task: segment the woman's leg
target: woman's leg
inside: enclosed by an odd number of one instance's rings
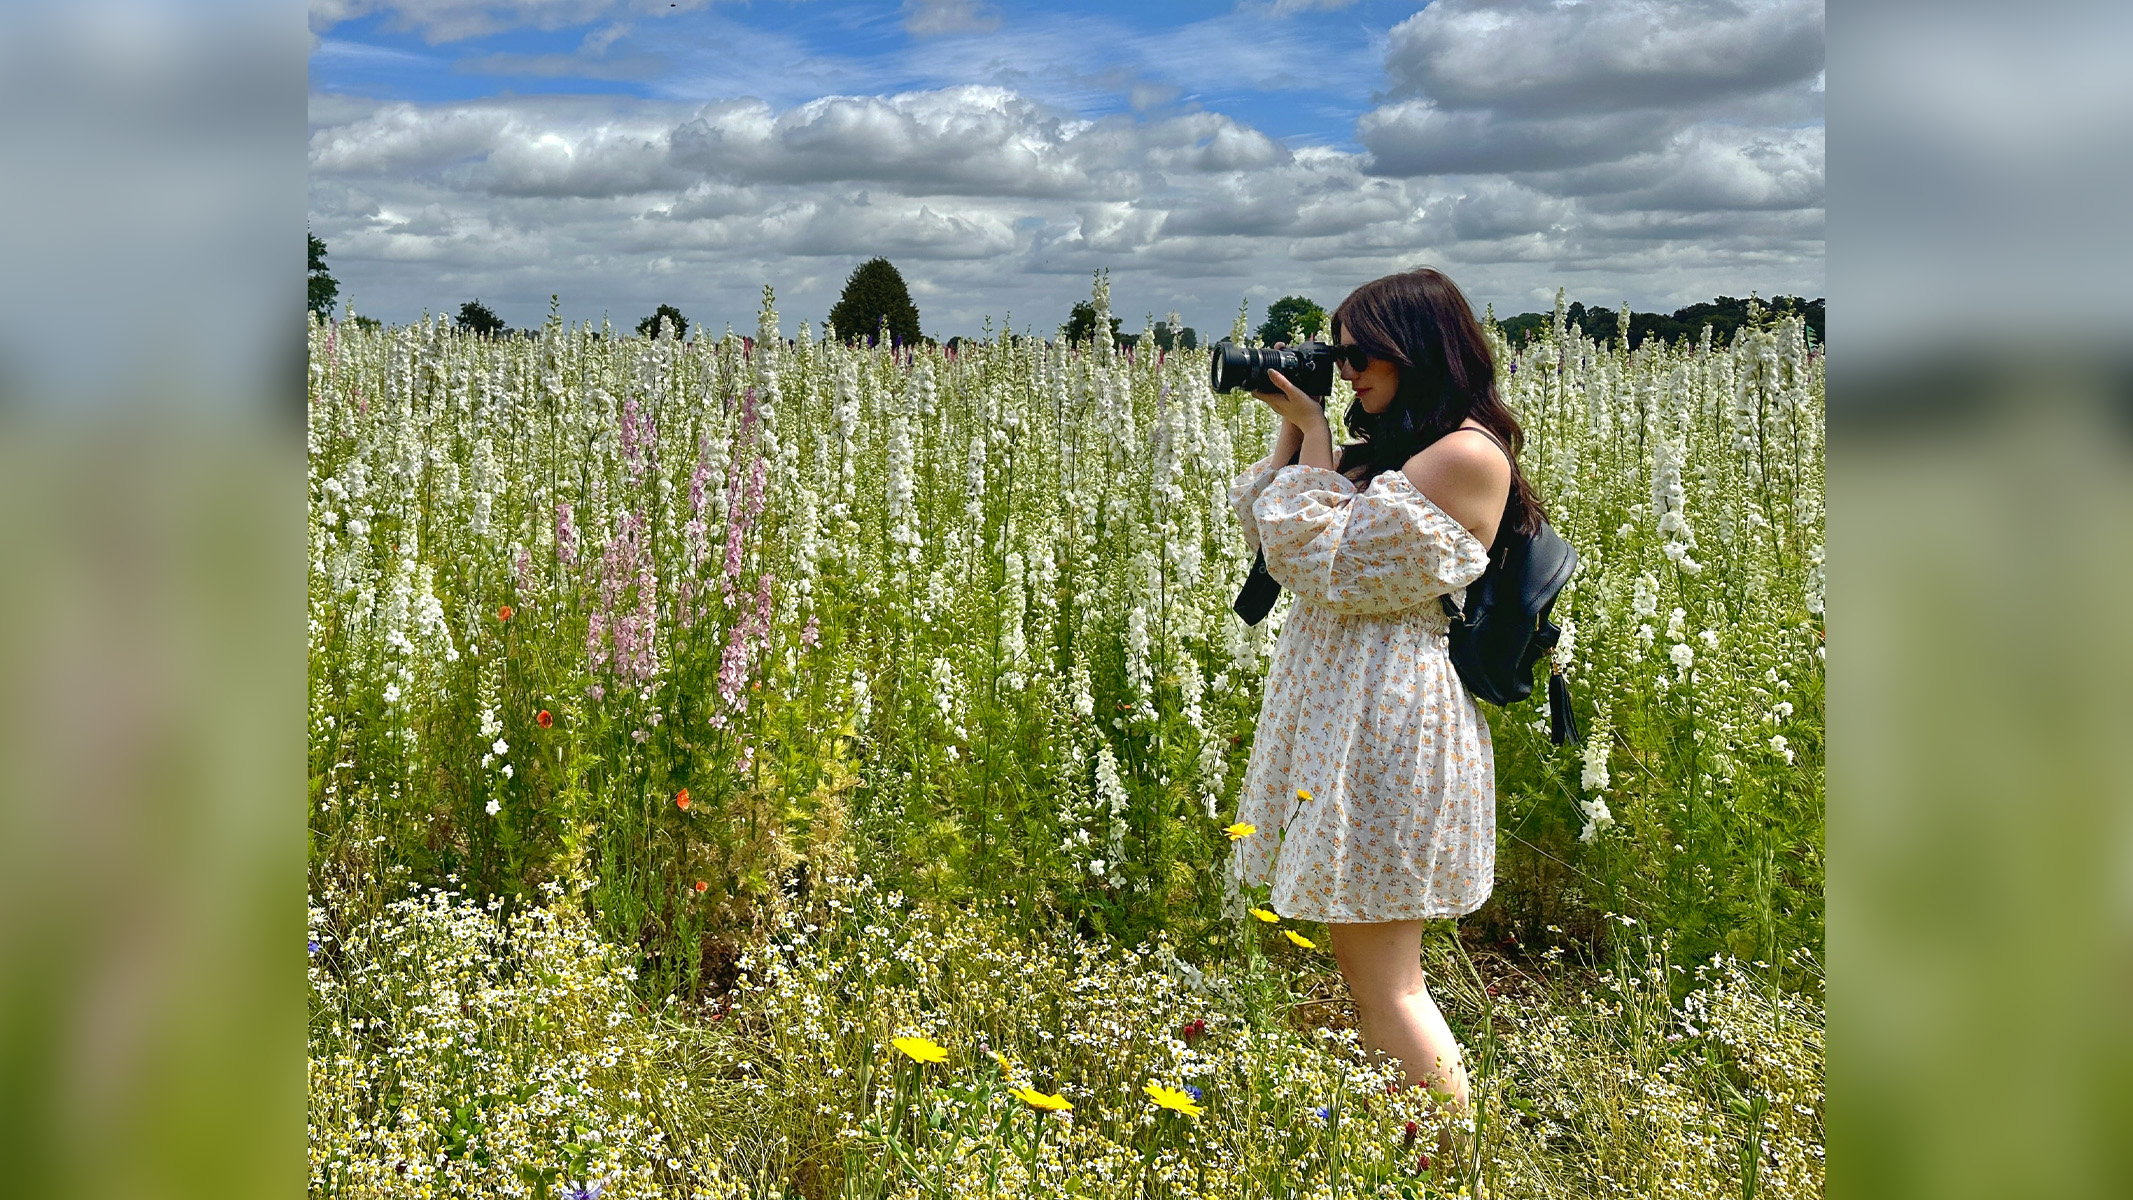
[[[1365,1046],[1401,1059],[1408,1084],[1421,1083],[1455,1097],[1449,1107],[1463,1111],[1469,1096],[1467,1077],[1458,1047],[1438,1007],[1428,993],[1419,960],[1422,921],[1328,925],[1333,952],[1356,1005],[1361,1036]]]

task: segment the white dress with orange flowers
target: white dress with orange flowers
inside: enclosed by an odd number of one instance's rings
[[[1489,728],[1449,659],[1446,621],[1438,597],[1450,592],[1457,602],[1487,567],[1487,547],[1397,471],[1382,472],[1363,490],[1335,471],[1305,465],[1277,467],[1271,455],[1240,474],[1228,491],[1249,545],[1264,552],[1269,573],[1295,596],[1275,649],[1236,818],[1258,830],[1235,844],[1230,870],[1243,887],[1272,880],[1270,907],[1286,917],[1333,922],[1371,922],[1465,915],[1480,907],[1493,888],[1495,825],[1494,763]]]

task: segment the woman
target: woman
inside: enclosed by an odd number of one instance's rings
[[[1364,1045],[1400,1059],[1408,1082],[1453,1094],[1455,1109],[1468,1103],[1468,1083],[1458,1047],[1426,987],[1418,959],[1423,920],[1470,914],[1486,900],[1494,884],[1494,762],[1489,729],[1450,663],[1441,594],[1463,601],[1465,587],[1482,575],[1499,528],[1530,528],[1542,510],[1516,469],[1521,427],[1497,396],[1492,352],[1462,293],[1440,272],[1419,268],[1356,288],[1333,315],[1334,340],[1347,349],[1339,371],[1356,392],[1346,423],[1360,440],[1334,450],[1323,408],[1274,371],[1268,375],[1281,391],[1256,394],[1285,420],[1272,453],[1243,472],[1229,490],[1248,544],[1264,553],[1268,572],[1297,596],[1276,646],[1237,819],[1259,830],[1238,843],[1231,873],[1243,887],[1272,880],[1271,908],[1283,916],[1327,923],[1335,958],[1354,999]]]

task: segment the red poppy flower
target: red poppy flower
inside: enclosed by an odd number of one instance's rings
[[[1196,1019],[1179,1028],[1178,1035],[1189,1046],[1205,1035],[1207,1031],[1204,1019]]]
[[[689,808],[691,802],[689,792],[687,788],[682,788],[676,797],[676,803],[678,808],[685,811]]]
[[[708,887],[708,882],[701,880],[697,880],[694,885],[694,890],[699,893],[706,891]]]
[[[536,718],[537,724],[542,728],[551,728],[553,723],[553,718],[550,712],[544,709],[539,711]]]
[[[498,618],[500,621],[507,622],[512,618],[514,611],[512,607],[508,604],[500,607],[498,611]]]

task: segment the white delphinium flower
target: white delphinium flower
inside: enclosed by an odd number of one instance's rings
[[[492,796],[484,807],[488,815],[495,816],[500,812],[501,804],[499,799]]]
[[[1677,607],[1672,609],[1669,615],[1666,628],[1666,636],[1671,641],[1678,642],[1686,640],[1685,626],[1686,616],[1685,608]]]
[[[1552,665],[1557,669],[1568,671],[1574,664],[1577,639],[1577,628],[1574,620],[1566,614],[1561,621],[1559,641],[1551,652]]]
[[[459,659],[459,652],[451,637],[443,606],[434,594],[433,569],[426,564],[418,569],[414,583],[414,607],[412,615],[416,638],[429,654],[441,656],[446,663],[456,663]]]
[[[1073,712],[1086,719],[1093,719],[1092,681],[1086,662],[1077,657],[1072,666],[1070,676]]]
[[[1773,752],[1782,756],[1788,764],[1793,764],[1795,760],[1795,754],[1782,734],[1774,734],[1770,739],[1768,745]]]
[[[917,526],[917,514],[914,499],[916,453],[908,410],[909,397],[895,405],[888,433],[886,487],[887,517],[890,543],[903,549],[909,563],[919,562],[922,542]],[[904,574],[904,562],[898,562],[895,573],[900,585]]]
[[[1807,554],[1808,568],[1806,574],[1804,591],[1806,611],[1819,617],[1825,610],[1825,594],[1826,584],[1824,547],[1819,542],[1810,548]]]
[[[485,435],[476,440],[471,464],[469,528],[476,537],[486,537],[489,532],[494,503],[503,494],[504,478],[490,439]]]
[[[1614,821],[1610,809],[1602,797],[1593,797],[1580,803],[1580,808],[1587,820],[1580,833],[1580,842],[1592,843],[1600,830],[1612,825]]]
[[[864,666],[855,666],[849,681],[849,687],[854,713],[855,727],[863,729],[868,725],[872,712],[870,688]]]
[[[856,369],[852,359],[844,356],[836,373],[834,415],[838,449],[833,516],[840,521],[851,515],[851,506],[855,498],[856,461],[860,443],[861,396]]]
[[[1203,804],[1207,817],[1211,820],[1218,820],[1218,804],[1227,779],[1227,756],[1224,741],[1210,733],[1203,733],[1195,764],[1196,776],[1200,784]]]
[[[1020,551],[1010,551],[1006,558],[1001,618],[1002,632],[1000,655],[1003,682],[1010,690],[1021,691],[1027,683],[1023,670],[1027,657],[1024,629],[1025,567]]]
[[[1611,729],[1604,715],[1585,743],[1582,756],[1581,786],[1592,791],[1606,790],[1611,781],[1609,761]]]
[[[930,677],[936,704],[944,721],[952,720],[956,701],[956,686],[957,680],[953,665],[947,657],[936,657],[931,664]]]
[[[1181,712],[1189,727],[1197,734],[1204,730],[1202,699],[1206,683],[1197,660],[1188,654],[1184,657],[1179,669],[1179,678],[1181,697]]]
[[[1108,817],[1108,843],[1112,860],[1116,861],[1124,858],[1125,815],[1128,803],[1128,797],[1121,777],[1119,763],[1107,742],[1099,748],[1097,766],[1097,795],[1099,811]]]
[[[981,432],[970,440],[967,458],[965,516],[976,526],[984,520],[984,499],[986,483],[986,449],[987,437]]]
[[[1146,704],[1152,702],[1152,668],[1150,660],[1151,643],[1148,626],[1148,616],[1144,605],[1136,604],[1128,613],[1124,643],[1126,673],[1139,703]]]
[[[1668,653],[1669,659],[1684,678],[1694,664],[1695,656],[1693,648],[1685,642],[1677,642],[1670,646]]]
[[[1651,573],[1647,572],[1639,575],[1634,588],[1631,607],[1632,618],[1638,620],[1647,620],[1657,615],[1658,581]]]

